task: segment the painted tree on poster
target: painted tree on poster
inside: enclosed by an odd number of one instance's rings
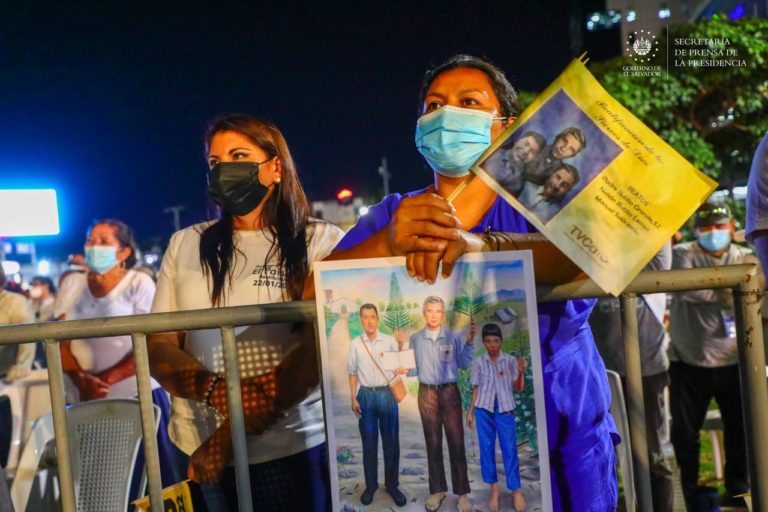
[[[384,324],[393,331],[404,330],[410,325],[411,319],[406,302],[404,300],[396,273],[392,272],[391,274],[389,300],[383,319]]]
[[[470,267],[467,265],[464,269],[459,289],[454,302],[454,312],[463,314],[472,317],[483,310],[486,306],[482,294],[480,283],[476,280]]]

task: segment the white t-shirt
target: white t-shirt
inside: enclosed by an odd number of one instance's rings
[[[396,352],[400,349],[394,337],[378,332],[372,342],[364,332],[350,341],[347,363],[347,372],[351,375],[357,375],[359,386],[371,387],[386,386],[394,376],[392,372],[383,370],[383,352]]]
[[[71,314],[67,314],[67,320],[87,319],[142,314],[149,313],[155,291],[155,285],[151,278],[143,273],[129,270],[123,279],[104,297],[94,297],[88,288],[86,274],[73,274],[64,281],[78,280],[83,282],[71,284],[82,292],[74,303]],[[85,340],[72,340],[71,349],[73,355],[83,370],[96,374],[114,366],[133,350],[131,336],[123,336],[91,338]],[[111,385],[107,397],[112,398],[123,397],[134,397],[138,394],[135,374]],[[73,384],[67,390],[72,400],[76,402],[79,394]],[[152,388],[156,389],[160,385],[152,379]]]
[[[28,301],[23,295],[14,292],[10,292],[0,288],[0,325],[24,324],[34,322],[34,316],[30,305]]]
[[[209,289],[211,279],[204,276],[199,257],[200,234],[208,223],[192,226],[175,233],[164,256],[157,284],[158,288],[152,307],[152,313],[212,308]],[[271,234],[260,231],[235,231],[236,256],[230,286],[225,288],[224,307],[285,302],[290,299],[285,288],[284,275],[280,275],[276,255],[265,266],[265,259],[272,245]],[[316,446],[325,440],[321,397],[319,388],[266,432],[257,436],[248,435],[249,463],[254,464],[288,456]],[[291,331],[293,326],[287,323],[235,328],[242,379],[271,371],[300,341]],[[191,454],[217,429],[223,419],[214,410],[197,401],[172,397],[170,432],[173,441],[185,453]],[[224,363],[219,329],[188,331],[184,348],[211,371],[224,373]],[[331,252],[344,234],[337,226],[324,222],[318,222],[308,226],[308,258],[309,262],[321,260]]]
[[[47,298],[41,301],[32,301],[31,304],[36,322],[46,322],[54,318],[53,315],[55,300],[53,296],[48,296]]]
[[[86,274],[83,272],[74,272],[67,275],[62,281],[55,299],[53,310],[53,314],[54,318],[59,318],[62,314],[65,315],[65,320],[71,320],[75,304],[82,294],[83,290],[87,285]]]

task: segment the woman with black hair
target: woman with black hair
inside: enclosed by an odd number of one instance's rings
[[[580,277],[582,271],[551,243],[539,235],[527,220],[478,178],[467,182],[471,166],[516,118],[517,94],[501,70],[489,62],[471,55],[457,55],[426,72],[420,92],[414,143],[433,172],[428,175],[432,182],[427,188],[401,195],[393,193],[371,208],[346,235],[328,260],[405,255],[409,273],[420,280],[434,282],[441,264],[443,277],[450,275],[455,260],[466,252],[506,249],[532,249],[537,283],[558,284]],[[597,351],[587,321],[595,300],[582,299],[538,305],[553,505],[554,510],[614,511],[618,497],[613,444],[618,436],[609,410],[610,396],[604,364]],[[442,458],[428,456],[429,494],[424,507],[433,512],[439,510],[448,492]],[[452,475],[458,511],[471,511],[469,483]],[[440,400],[425,386],[419,390],[419,406]],[[467,186],[451,203],[446,200],[459,186]],[[489,509],[498,508],[498,493],[489,499]]]
[[[66,320],[88,319],[149,313],[155,291],[155,284],[148,275],[132,270],[137,261],[138,248],[131,228],[118,219],[102,219],[94,222],[88,231],[85,246],[85,261],[89,272],[73,274],[67,278],[73,304],[72,311],[66,315]],[[102,398],[133,398],[138,395],[134,354],[131,335],[71,340],[61,342],[61,349],[67,397],[70,402],[87,401]],[[175,455],[167,433],[170,405],[167,394],[156,381],[152,380],[152,400],[161,410],[158,440],[163,484],[167,486],[179,481],[181,476],[173,467]],[[130,494],[133,499],[138,498],[140,473],[143,467],[143,449],[139,454]]]
[[[105,219],[94,222],[88,231],[85,246],[85,260],[89,272],[70,276],[72,290],[76,290],[73,310],[66,320],[97,318],[149,313],[155,290],[154,282],[147,276],[131,269],[137,262],[137,248],[131,228],[118,219]],[[68,399],[73,402],[90,400],[106,397],[134,397],[138,394],[135,376],[135,366],[131,337],[127,335],[100,339],[75,340],[62,342],[61,348],[65,372],[69,378]],[[159,389],[158,383],[153,381],[153,389]]]
[[[28,291],[36,322],[45,322],[53,320],[53,309],[56,293],[56,288],[51,278],[46,276],[35,276],[31,281],[31,287]]]
[[[277,126],[249,115],[230,115],[212,121],[206,136],[209,194],[221,211],[220,219],[190,227],[174,234],[163,259],[152,312],[161,312],[281,302],[300,299],[312,262],[326,257],[344,233],[336,226],[309,217],[310,209],[285,140]],[[327,460],[314,335],[300,326],[273,324],[236,329],[253,498],[259,510],[329,510]],[[149,337],[151,372],[173,396],[171,437],[180,449],[191,456],[189,476],[201,484],[210,510],[236,510],[236,489],[228,415],[221,342],[218,329],[153,335]],[[308,501],[305,490],[313,495]]]

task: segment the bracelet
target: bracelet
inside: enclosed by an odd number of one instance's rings
[[[202,401],[206,406],[211,406],[210,400],[216,385],[219,381],[225,379],[224,375],[219,373],[215,373],[209,382],[206,390],[203,396]]]
[[[499,237],[494,233],[487,231],[480,237],[483,241],[483,246],[481,250],[483,252],[497,252],[501,250]]]
[[[540,241],[536,238],[527,236],[525,237],[531,240],[525,240],[521,239],[519,234],[510,235],[509,233],[501,232],[494,232],[486,231],[481,237],[483,243],[482,252],[497,252],[503,250],[521,250],[517,242],[528,241]]]

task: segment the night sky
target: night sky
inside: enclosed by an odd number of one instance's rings
[[[139,7],[117,2],[2,3],[0,38],[0,188],[55,188],[60,195],[61,235],[38,238],[38,257],[62,257],[83,247],[85,229],[95,217],[118,217],[134,227],[141,242],[156,237],[165,242],[172,232],[172,218],[161,210],[176,203],[188,206],[181,219],[183,227],[206,218],[205,170],[202,139],[206,120],[222,112],[248,112],[274,121],[284,132],[311,200],[330,199],[343,186],[361,195],[379,198],[382,181],[376,170],[382,156],[388,156],[392,191],[407,191],[429,184],[431,177],[413,144],[419,82],[427,66],[460,51],[485,56],[503,68],[517,88],[539,91],[556,77],[581,48],[571,42],[570,25],[575,0],[536,2],[509,0],[464,2],[336,2],[314,3],[256,2],[214,7],[192,2]]]

